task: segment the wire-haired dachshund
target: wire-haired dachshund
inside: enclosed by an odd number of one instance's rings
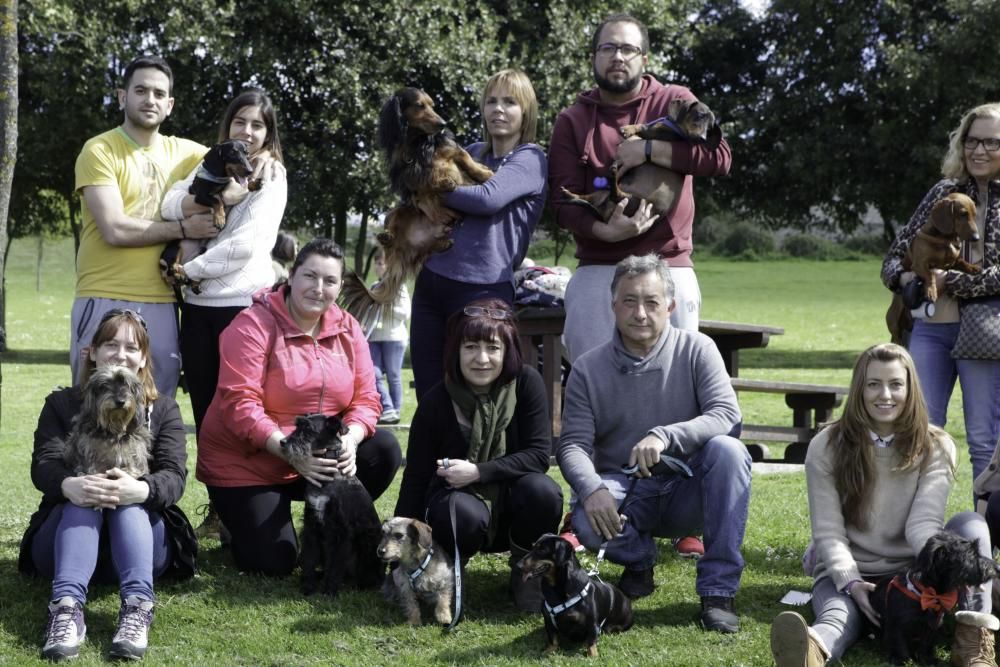
[[[249,191],[260,190],[262,183],[260,178],[249,179],[253,172],[246,143],[238,140],[227,140],[215,145],[206,153],[189,189],[197,204],[212,208],[214,226],[221,231],[226,225],[226,210],[222,197],[222,192],[232,179],[245,183]],[[195,295],[200,293],[199,281],[190,280],[183,271],[183,264],[204,251],[207,242],[202,240],[184,239],[169,242],[161,253],[160,266],[165,280],[174,288],[177,301],[182,301],[181,286],[190,285]]]
[[[457,216],[443,205],[443,195],[461,185],[484,183],[494,174],[491,170],[475,161],[455,140],[446,123],[434,110],[433,100],[422,90],[407,87],[399,90],[387,100],[381,111],[378,130],[378,142],[386,157],[392,189],[401,199],[401,203],[387,214],[384,231],[377,235],[377,240],[384,247],[386,271],[378,285],[369,291],[359,277],[350,272],[346,274],[341,296],[341,304],[368,329],[390,308],[407,276],[416,273],[428,256],[451,248],[450,230]]]
[[[922,298],[932,303],[936,301],[938,296],[936,283],[933,278],[933,269],[947,270],[952,269],[974,274],[981,271],[980,267],[970,264],[960,256],[963,241],[978,241],[980,237],[976,221],[977,212],[975,202],[963,193],[952,193],[934,203],[928,221],[921,226],[902,260],[903,270],[913,270],[923,287],[923,294],[916,293],[907,300],[901,293],[894,294],[892,302],[886,314],[886,321],[893,343],[904,344],[904,331],[913,328],[910,310],[920,304],[907,302]]]
[[[585,642],[588,657],[597,657],[597,640],[602,632],[624,632],[633,625],[633,614],[630,599],[615,586],[587,574],[580,565],[570,542],[555,534],[545,534],[536,541],[531,550],[518,564],[525,580],[541,576],[541,589],[544,600],[543,613],[547,642],[544,652],[549,655],[558,648],[560,638],[574,642]]]
[[[383,594],[387,599],[397,601],[403,610],[408,624],[416,626],[421,624],[420,601],[432,606],[435,620],[442,625],[449,625],[452,621],[451,603],[454,592],[454,568],[446,553],[433,539],[431,527],[424,522],[404,517],[392,517],[382,524],[382,536],[376,553],[385,563],[399,563],[383,583]]]
[[[563,188],[563,193],[567,198],[565,203],[589,206],[601,220],[608,221],[618,203],[625,199],[629,200],[624,212],[629,216],[634,215],[641,199],[653,205],[653,214],[664,215],[672,208],[683,186],[684,175],[648,161],[619,176],[620,165],[617,161],[612,165],[610,183],[607,189],[598,189],[588,194],[575,194]],[[646,140],[684,141],[705,146],[712,151],[721,143],[722,135],[714,114],[704,103],[691,99],[670,101],[667,116],[645,124],[626,125],[619,130],[626,141],[635,138]]]
[[[978,540],[970,541],[948,531],[941,531],[928,539],[911,568],[903,572],[885,577],[878,582],[870,597],[873,609],[880,615],[882,641],[892,664],[901,664],[911,659],[920,664],[933,664],[935,642],[944,614],[952,609],[966,588],[980,585],[997,577],[997,562],[980,555]]]

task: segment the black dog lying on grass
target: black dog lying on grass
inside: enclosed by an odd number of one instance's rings
[[[588,657],[598,656],[597,641],[602,632],[621,632],[629,629],[634,622],[630,599],[615,586],[587,574],[578,563],[572,544],[555,534],[546,534],[537,539],[531,550],[518,564],[525,580],[540,576],[544,603],[543,612],[547,641],[544,651],[547,655],[557,650],[559,638],[575,642],[585,642]]]
[[[375,588],[381,584],[384,574],[384,566],[377,554],[381,533],[381,523],[370,496],[357,477],[336,477],[319,487],[311,483],[306,485],[304,521],[300,558],[303,594],[310,595],[318,590],[336,597],[341,585],[351,579],[360,589]],[[341,434],[345,430],[339,417],[314,414],[296,418],[296,430],[280,443],[289,460],[317,455],[330,459],[337,459],[341,453]],[[322,586],[320,582],[320,568],[322,572]]]
[[[929,538],[910,569],[879,581],[870,597],[873,608],[880,614],[882,642],[893,664],[901,664],[911,659],[920,664],[931,664],[935,662],[934,647],[944,614],[954,607],[963,588],[978,586],[998,576],[997,562],[979,555],[978,540],[970,541],[950,532],[942,531]]]

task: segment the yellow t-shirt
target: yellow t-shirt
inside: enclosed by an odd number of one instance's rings
[[[82,194],[83,187],[110,185],[119,187],[126,214],[135,218],[158,221],[162,196],[174,182],[187,176],[199,163],[207,149],[197,142],[159,134],[151,146],[144,148],[135,143],[120,126],[90,139],[84,146],[75,164],[76,191]],[[109,245],[102,236],[87,206],[83,202],[81,237],[77,260],[77,297],[99,297],[151,303],[168,303],[174,300],[173,292],[161,279],[158,267],[158,260],[165,244],[140,247],[122,247]]]

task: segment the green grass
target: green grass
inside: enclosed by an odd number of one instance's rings
[[[372,593],[345,592],[335,601],[299,596],[297,578],[270,580],[239,574],[217,542],[203,541],[199,575],[191,581],[157,586],[158,604],[147,664],[256,665],[323,665],[432,664],[493,665],[577,663],[582,653],[572,649],[547,660],[539,656],[544,640],[540,614],[516,614],[506,596],[507,569],[505,555],[476,556],[470,563],[466,618],[450,636],[437,627],[406,628],[399,611]],[[3,355],[2,417],[0,436],[0,664],[36,664],[49,590],[47,582],[25,579],[15,572],[19,541],[40,496],[28,479],[33,431],[45,394],[68,381],[69,314],[73,288],[72,242],[45,243],[39,290],[36,290],[36,241],[24,239],[13,244],[7,271],[7,326],[10,351]],[[769,622],[784,607],[777,602],[788,589],[809,590],[798,561],[810,534],[803,473],[755,475],[744,552],[747,563],[737,601],[744,629],[735,637],[702,632],[694,623],[698,602],[694,589],[695,564],[676,558],[667,544],[662,546],[655,595],[636,602],[636,625],[629,633],[602,637],[595,665],[769,665]],[[774,337],[766,349],[742,353],[740,375],[755,378],[846,384],[855,353],[886,338],[882,316],[889,300],[878,279],[879,261],[838,262],[770,261],[757,263],[707,259],[697,266],[704,299],[703,317],[783,326],[786,335]],[[99,664],[106,656],[118,604],[114,587],[94,587],[87,608],[88,640],[76,664]],[[949,429],[961,449],[959,481],[949,501],[949,514],[970,506],[971,484],[957,389]],[[749,394],[740,397],[746,420],[753,423],[790,423],[790,412],[779,395]],[[863,642],[849,652],[844,665],[880,665],[875,643]],[[195,509],[206,500],[205,487],[192,476],[181,506],[196,522]],[[398,481],[377,504],[381,516],[390,514],[398,488]],[[621,569],[605,562],[602,575],[615,582]],[[415,402],[409,389],[402,421],[409,422]],[[187,423],[192,423],[186,395],[178,397]],[[191,471],[196,449],[189,438]]]

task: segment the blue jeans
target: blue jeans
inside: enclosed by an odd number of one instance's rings
[[[705,554],[697,563],[696,590],[699,596],[735,597],[744,565],[741,549],[747,520],[751,483],[751,460],[743,443],[729,436],[715,436],[686,462],[694,473],[692,478],[668,475],[639,479],[626,503],[619,510],[629,518],[622,533],[608,543],[606,555],[609,560],[635,570],[652,568],[658,557],[654,537],[682,537],[704,531]],[[593,551],[600,547],[603,539],[591,529],[582,502],[577,502],[572,514],[572,527],[582,544]],[[619,504],[624,498],[633,479],[623,474],[601,474],[604,484]]]
[[[369,346],[373,363],[376,368],[381,371],[387,382],[389,399],[391,404],[387,406],[383,399],[383,408],[401,410],[403,396],[402,379],[401,375],[404,356],[407,343],[405,340],[395,341],[369,341]]]
[[[980,360],[953,360],[949,354],[957,339],[959,323],[935,324],[919,320],[915,321],[909,345],[932,423],[943,428],[947,421],[947,407],[957,378],[961,383],[966,437],[975,479],[988,465],[1000,434],[1000,361]]]
[[[55,507],[32,541],[32,555],[37,571],[43,576],[53,578],[52,600],[68,596],[85,605],[90,581],[119,581],[121,598],[133,595],[153,601],[153,580],[168,570],[172,557],[172,547],[160,513],[150,513],[140,505],[128,505],[109,510],[97,511],[67,502]],[[108,546],[101,539],[102,527],[107,525]]]

